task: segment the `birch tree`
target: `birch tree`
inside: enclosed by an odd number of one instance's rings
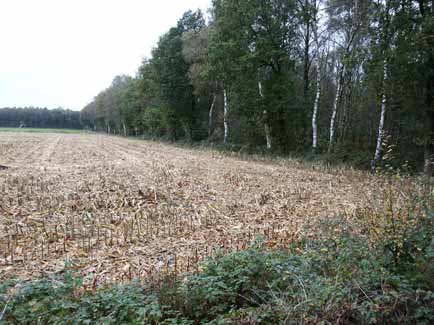
[[[208,56],[209,44],[212,28],[211,26],[206,26],[197,31],[193,30],[185,33],[183,36],[183,55],[185,60],[190,64],[189,75],[190,81],[194,87],[194,93],[199,98],[203,98],[205,102],[209,102],[209,98],[211,95],[211,103],[208,109],[208,137],[211,137],[213,129],[213,119],[217,101],[217,97],[218,92],[221,92],[217,79],[211,68]]]
[[[383,58],[382,65],[383,76],[382,79],[382,86],[380,120],[379,122],[378,133],[374,157],[371,164],[371,169],[374,171],[379,160],[380,160],[382,147],[384,138],[385,119],[386,115],[387,105],[387,92],[388,70],[388,57],[389,39],[391,38],[389,24],[390,26],[390,11],[389,0],[385,0],[385,3],[380,2],[380,6],[384,8],[383,20],[379,30],[381,46],[382,49],[381,54]]]
[[[314,152],[316,152],[318,148],[318,126],[317,121],[319,105],[320,100],[321,96],[321,72],[320,49],[320,45],[318,33],[319,21],[318,13],[319,9],[320,2],[316,3],[315,0],[314,5],[315,14],[314,12],[313,26],[314,40],[316,48],[315,65],[316,63],[316,88],[314,104],[313,112],[312,117],[312,147]]]
[[[321,72],[320,61],[318,57],[317,60],[317,64],[316,70],[317,68],[316,91],[313,113],[312,118],[312,131],[313,135],[312,146],[314,152],[316,152],[318,148],[318,126],[317,121],[319,105],[321,94]],[[319,55],[319,53],[316,54]]]
[[[338,46],[337,51],[341,53],[340,66],[337,70],[336,79],[336,89],[330,122],[329,135],[329,141],[328,152],[330,153],[333,147],[335,136],[335,132],[336,118],[337,114],[347,68],[347,63],[350,59],[357,41],[362,24],[362,15],[359,0],[353,1],[344,1],[342,5],[329,0],[329,10],[332,18],[329,19],[332,29],[336,29],[337,33],[332,37]],[[344,46],[339,46],[339,38],[344,38]]]
[[[228,104],[228,98],[226,89],[225,87],[223,91],[224,99],[224,134],[223,143],[227,145],[229,133],[228,118],[228,113],[229,109]]]
[[[336,80],[336,90],[333,105],[332,113],[330,121],[329,136],[329,143],[328,152],[330,153],[334,142],[335,130],[335,124],[338,108],[341,92],[342,87],[343,77],[345,74],[345,63],[342,62],[339,69],[338,70]]]
[[[376,165],[380,158],[381,152],[384,136],[384,127],[386,111],[387,107],[387,103],[386,84],[388,76],[388,70],[387,61],[388,60],[384,59],[383,64],[383,83],[382,92],[381,107],[380,120],[379,124],[377,141],[375,153],[374,158],[372,162],[371,168],[374,170],[376,167]]]
[[[210,138],[212,134],[213,120],[214,109],[216,102],[217,98],[216,94],[213,94],[213,99],[209,110],[208,117],[208,135]]]
[[[266,109],[264,109],[263,112],[264,128],[266,140],[267,148],[269,150],[273,149],[272,148],[272,144],[270,128],[268,122],[268,113]],[[260,81],[258,81],[258,88],[259,94],[262,99],[264,99],[264,95],[263,91],[262,82]]]

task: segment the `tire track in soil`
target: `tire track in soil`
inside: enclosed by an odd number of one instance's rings
[[[44,146],[42,151],[40,155],[36,160],[36,164],[43,166],[47,166],[51,165],[51,158],[56,150],[57,146],[58,146],[61,139],[61,135],[57,135],[52,137],[48,143]]]

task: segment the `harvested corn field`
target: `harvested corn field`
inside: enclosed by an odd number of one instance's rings
[[[373,178],[357,172],[341,171],[327,172],[286,160],[272,162],[248,161],[224,155],[215,151],[186,149],[159,143],[120,138],[94,134],[58,134],[0,133],[0,165],[8,167],[0,171],[0,278],[16,275],[28,279],[62,270],[67,260],[94,284],[155,276],[167,270],[178,273],[197,270],[200,261],[220,250],[224,252],[242,249],[258,236],[264,237],[270,247],[285,245],[294,239],[303,226],[320,218],[338,214],[350,216],[369,204]]]

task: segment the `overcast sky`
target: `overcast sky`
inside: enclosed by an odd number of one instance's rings
[[[157,43],[159,36],[173,26],[186,10],[200,8],[205,11],[210,5],[211,0],[0,0],[0,107],[13,107],[33,106],[53,108],[61,106],[67,108],[78,110],[88,103],[101,90],[108,86],[116,74],[135,74],[143,58],[148,57],[153,46]]]

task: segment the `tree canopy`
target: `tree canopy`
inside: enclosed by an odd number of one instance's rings
[[[33,107],[19,108],[13,107],[11,108],[0,108],[0,127],[11,127],[15,128],[20,127],[43,128],[54,128],[77,129],[81,129],[80,112],[59,108],[50,110],[46,108],[37,108]]]
[[[434,8],[432,0],[378,0],[374,1],[326,0],[213,0],[208,22],[201,11],[187,11],[168,32],[161,36],[150,57],[142,62],[135,77],[119,76],[82,111],[82,121],[87,127],[118,134],[159,136],[174,140],[224,142],[283,153],[303,153],[326,154],[333,159],[350,160],[363,166],[377,166],[387,159],[389,164],[412,166],[416,170],[424,168],[427,173],[432,173],[434,139]]]

